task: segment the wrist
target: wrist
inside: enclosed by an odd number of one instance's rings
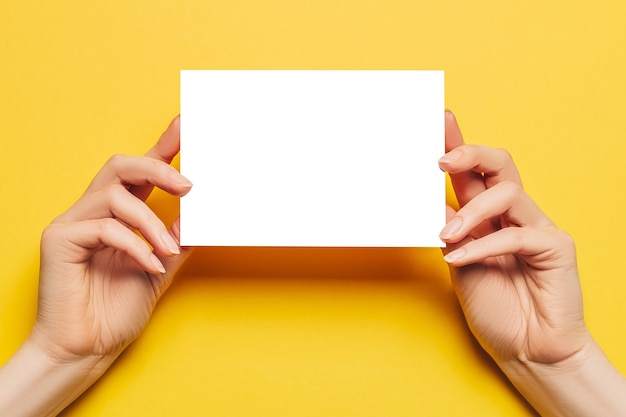
[[[55,355],[58,347],[42,346],[35,336],[27,339],[16,353],[0,370],[0,415],[23,416],[54,416],[61,411],[99,378],[114,361],[116,357],[102,356]],[[23,400],[28,397],[28,401]]]
[[[553,363],[541,363],[520,358],[499,362],[500,367],[515,386],[542,416],[626,416],[626,403],[622,400],[626,392],[626,380],[613,366],[595,340],[590,336],[582,348],[561,361]]]
[[[91,342],[87,343],[84,336],[63,337],[62,344],[47,335],[49,334],[59,334],[59,332],[44,330],[36,323],[29,337],[25,342],[25,345],[32,345],[34,349],[38,350],[39,354],[47,358],[50,363],[62,366],[70,366],[87,369],[92,367],[95,372],[104,365],[104,371],[119,355],[124,349],[114,352],[96,352]],[[80,341],[72,343],[73,339]]]

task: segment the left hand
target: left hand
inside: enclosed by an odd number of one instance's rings
[[[98,173],[80,199],[67,211],[58,217],[47,227],[42,236],[39,301],[37,319],[31,337],[39,347],[56,360],[71,361],[90,356],[115,358],[144,328],[158,300],[169,286],[177,270],[189,254],[189,248],[179,248],[179,219],[168,229],[144,202],[155,186],[177,196],[187,194],[192,184],[169,164],[179,150],[179,118],[175,118],[156,144],[142,157],[118,155],[111,158]]]

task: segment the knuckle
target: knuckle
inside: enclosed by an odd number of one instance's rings
[[[69,211],[62,214],[58,215],[52,219],[51,224],[65,223],[69,221]]]
[[[143,177],[145,182],[151,184],[160,183],[167,180],[170,174],[170,172],[173,168],[168,164],[162,161],[156,159],[150,158],[145,158],[143,168]]]
[[[501,189],[507,196],[510,200],[516,199],[523,195],[525,192],[521,186],[517,183],[513,181],[507,180],[498,184]]]
[[[557,237],[561,243],[563,245],[575,250],[576,245],[575,244],[574,238],[567,232],[563,230],[559,229],[558,229],[556,233],[557,233]]]
[[[106,165],[114,168],[118,168],[121,164],[122,165],[127,156],[122,154],[115,154],[110,157],[106,163]]]
[[[100,219],[98,223],[100,232],[105,235],[107,235],[113,233],[117,230],[119,226],[119,222],[116,220],[112,218],[102,218],[104,219]]]
[[[497,176],[503,173],[510,171],[510,168],[514,166],[513,158],[509,151],[503,148],[487,148],[485,158],[488,153],[489,157],[487,159],[489,162],[486,168],[486,174],[489,174],[491,176]]]
[[[55,223],[51,223],[43,229],[41,236],[41,240],[42,244],[51,241],[57,240],[60,234],[62,229],[61,224]]]
[[[114,201],[122,197],[122,194],[126,193],[127,190],[119,184],[110,184],[103,188],[102,192],[105,196],[107,201]]]
[[[168,164],[162,161],[154,159],[151,159],[151,170],[158,176],[163,178],[167,178],[171,173],[174,168]]]
[[[525,232],[523,228],[515,227],[510,227],[507,229],[509,234],[509,238],[513,243],[516,249],[522,248],[526,237]]]
[[[513,161],[513,158],[511,154],[507,149],[501,148],[495,148],[494,150],[496,153],[500,161],[504,164],[508,163]]]

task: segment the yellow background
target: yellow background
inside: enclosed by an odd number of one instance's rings
[[[7,360],[27,335],[35,316],[39,235],[47,223],[75,201],[100,166],[113,153],[142,154],[179,110],[179,69],[443,69],[446,73],[446,105],[456,112],[467,141],[510,149],[521,169],[526,188],[551,217],[577,240],[587,323],[617,367],[626,373],[626,281],[623,270],[626,228],[622,179],[626,175],[624,121],[626,89],[626,3],[622,0],[505,2],[498,0],[459,1],[371,0],[73,1],[3,1],[0,10],[0,127],[2,150],[0,221],[0,364]],[[210,415],[223,416],[525,416],[533,413],[471,339],[450,288],[447,270],[437,249],[239,249],[198,250],[162,301],[145,331],[100,381],[62,415],[67,416]],[[156,210],[169,220],[174,218],[178,202],[160,193],[151,198]]]

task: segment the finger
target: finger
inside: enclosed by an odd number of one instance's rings
[[[466,238],[456,242],[446,241],[442,239],[442,241],[447,244],[442,249],[443,254],[445,255],[450,252],[461,246],[471,239],[470,235]],[[456,217],[457,213],[450,205],[446,205],[446,216],[447,222],[449,222]]]
[[[180,248],[180,254],[175,256],[163,259],[163,264],[168,272],[152,279],[159,279],[159,281],[154,283],[154,287],[156,291],[157,299],[160,298],[170,285],[176,273],[191,254],[195,248],[191,247],[180,247],[180,220],[178,217],[170,228],[169,232],[171,237],[177,244]]]
[[[172,238],[160,219],[156,215],[146,204],[131,194],[123,186],[116,184],[94,193],[87,198],[80,199],[59,221],[70,222],[111,217],[119,220],[129,227],[140,231],[145,238],[161,256],[171,256],[180,253],[178,245]]]
[[[451,265],[458,267],[484,261],[489,258],[510,254],[527,257],[527,261],[532,267],[540,269],[555,268],[559,267],[557,258],[554,254],[555,249],[561,246],[565,235],[557,229],[549,228],[540,229],[534,228],[508,227],[478,239],[469,241],[463,245],[445,255],[444,259]],[[532,260],[528,259],[533,256]]]
[[[192,247],[180,247],[180,218],[177,218],[173,223],[170,228],[169,232],[171,237],[176,243],[180,248],[180,254],[174,257],[164,259],[164,263],[170,272],[175,273],[193,251],[195,249]]]
[[[107,187],[113,184],[120,184],[126,187],[129,187],[129,191],[133,192],[132,187],[138,185],[140,189],[146,186],[156,186],[171,194],[180,196],[185,194],[190,190],[192,185],[190,181],[183,176],[174,168],[168,164],[162,161],[146,157],[140,157],[121,155],[115,155],[109,159],[105,165],[96,176],[88,188],[86,194],[92,193],[96,191]],[[140,195],[134,194],[141,199]]]
[[[178,153],[180,148],[180,116],[176,116],[170,123],[167,129],[163,133],[155,145],[146,152],[145,156],[165,162],[169,164]]]
[[[445,132],[445,149],[447,153],[454,149],[460,146],[464,145],[464,140],[457,121],[455,116],[452,111],[446,109],[444,114]]]
[[[555,226],[550,219],[546,216],[536,203],[522,189],[520,185],[514,182],[508,181],[499,183],[485,191],[473,199],[457,212],[441,231],[440,238],[445,242],[457,242],[471,233],[474,238],[481,237],[502,227],[514,226],[523,227],[527,226],[539,228]],[[472,233],[479,225],[484,227],[479,233]],[[491,230],[485,229],[485,225],[491,225]],[[492,224],[491,219],[497,220]]]
[[[451,182],[460,205],[461,206],[465,205],[473,197],[486,189],[483,177],[480,173],[469,171],[464,172],[458,172],[450,175]],[[440,167],[446,172],[445,157],[452,158],[458,155],[454,150],[464,145],[463,137],[454,114],[449,111],[445,111],[445,144],[446,154],[443,158],[444,165],[440,158]]]
[[[145,156],[165,163],[169,164],[178,153],[180,148],[180,116],[176,116],[170,123],[167,129],[163,133],[155,145],[146,152]],[[135,185],[129,189],[134,194],[140,199],[144,200],[151,194],[153,187],[151,186],[139,186]]]
[[[457,212],[455,209],[448,205],[446,205],[446,221],[449,221],[456,216]]]
[[[71,223],[51,224],[46,230],[42,239],[42,245],[46,244],[50,237],[60,233],[60,237],[52,237],[53,242],[62,242],[58,250],[63,248],[82,254],[82,258],[72,256],[73,262],[82,262],[88,259],[94,251],[109,247],[125,253],[140,265],[146,271],[153,274],[165,273],[165,269],[162,263],[152,251],[145,241],[119,222],[111,218],[89,220]]]
[[[522,186],[521,178],[510,154],[505,149],[498,149],[480,145],[463,145],[454,149],[439,160],[440,167],[450,174],[458,174],[466,172],[471,172],[482,176],[486,186],[489,187],[499,182],[506,181],[512,181]]]

